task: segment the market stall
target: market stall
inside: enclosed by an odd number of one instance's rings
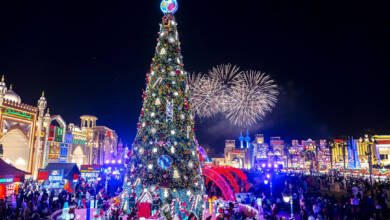
[[[81,176],[85,181],[90,182],[95,182],[97,179],[98,181],[99,176],[102,171],[103,168],[99,165],[81,165]]]
[[[59,189],[64,188],[67,183],[71,184],[79,179],[80,171],[75,163],[50,163],[45,167],[47,168],[39,170],[38,176],[38,180],[48,181],[46,185],[45,183],[45,187],[51,189]]]
[[[25,174],[26,175],[30,173],[20,170],[5,162],[4,160],[0,159],[0,199],[4,199],[7,196],[12,194],[16,192],[16,194],[19,187],[19,184],[24,181]]]

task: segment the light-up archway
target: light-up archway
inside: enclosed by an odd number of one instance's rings
[[[202,170],[202,174],[214,182],[215,182],[221,191],[225,200],[231,201],[235,201],[235,198],[230,186],[222,176],[218,174],[218,172],[209,167],[204,166]]]
[[[14,128],[1,138],[0,142],[3,146],[3,157],[6,162],[11,164],[15,167],[19,169],[24,171],[28,171],[28,165],[30,154],[30,150],[28,138],[24,132],[18,128]]]
[[[244,182],[245,186],[245,190],[248,191],[248,183],[246,174],[240,169],[232,167],[223,167],[226,169],[230,172],[231,172],[238,176],[241,180],[242,181]]]
[[[226,178],[232,187],[234,191],[234,193],[239,193],[240,191],[239,187],[235,179],[231,173],[230,174],[229,170],[222,167],[212,167],[212,169],[213,169],[221,175]]]

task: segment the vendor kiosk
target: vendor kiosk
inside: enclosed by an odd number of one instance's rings
[[[24,180],[25,175],[30,174],[26,172],[18,169],[7,163],[1,159],[0,160],[0,199],[4,199],[7,196],[11,195],[15,193],[17,194],[19,186]]]
[[[46,167],[45,169],[39,170],[38,176],[38,180],[44,180],[45,182],[44,186],[48,189],[63,189],[67,183],[70,183],[70,185],[78,180],[80,173],[79,169],[75,163],[49,163]]]
[[[97,181],[103,168],[99,165],[81,165],[81,177],[87,182],[93,182]]]

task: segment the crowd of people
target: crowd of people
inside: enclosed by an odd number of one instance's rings
[[[251,179],[251,185],[248,196],[236,196],[236,203],[232,203],[219,208],[217,212],[220,219],[247,219],[248,215],[238,209],[238,203],[248,204],[258,210],[258,216],[254,219],[269,219],[273,220],[282,219],[288,219],[291,215],[291,206],[290,199],[292,199],[292,207],[294,218],[304,220],[371,220],[390,219],[390,183],[388,180],[378,181],[371,181],[368,179],[349,177],[344,177],[341,173],[336,173],[332,175],[319,175],[319,176],[296,174],[279,174],[272,177],[272,185],[267,181],[262,181],[262,176],[255,173]],[[218,198],[219,190],[210,183],[206,188],[210,194]],[[288,198],[286,202],[283,198]]]
[[[330,176],[324,176],[285,175],[279,178],[285,182],[274,185],[273,194],[271,197],[269,189],[262,192],[261,188],[253,191],[255,196],[250,205],[257,207],[259,211],[259,219],[280,219],[281,216],[290,216],[290,203],[283,202],[283,196],[290,197],[293,201],[293,209],[295,217],[304,220],[329,220],[333,219],[340,220],[390,219],[388,211],[390,204],[388,200],[390,197],[390,182],[386,181],[375,181],[371,184],[369,180],[361,178],[345,177],[340,175]],[[261,205],[258,204],[260,199]]]
[[[66,186],[60,189],[48,188],[47,182],[39,182],[29,179],[20,184],[17,193],[8,196],[4,199],[0,199],[0,219],[25,220],[29,220],[50,219],[50,215],[58,210],[62,210],[66,202],[67,206],[74,206],[77,208],[85,208],[90,205],[89,201],[92,199],[96,201],[98,208],[104,211],[109,208],[109,199],[118,195],[121,191],[121,182],[114,179],[106,182],[105,179],[98,180],[93,182],[87,182],[80,178],[72,187],[64,185]]]
[[[375,220],[390,219],[390,209],[390,181],[371,181],[361,178],[345,177],[341,175],[324,176],[309,176],[293,174],[280,174],[273,177],[273,188],[267,183],[252,180],[248,196],[242,195],[237,197],[236,203],[228,203],[218,208],[218,219],[269,219],[273,220],[286,218],[290,217],[291,204],[282,199],[287,196],[292,199],[292,206],[295,218],[305,220],[351,220],[370,219]],[[0,219],[49,219],[52,213],[63,208],[65,204],[79,208],[86,208],[91,199],[95,200],[98,208],[105,212],[109,207],[109,199],[119,195],[121,191],[121,181],[111,182],[101,179],[91,182],[87,182],[81,179],[71,187],[60,189],[48,188],[46,182],[39,182],[28,179],[19,186],[18,192],[0,200]],[[218,189],[209,183],[208,193],[213,196],[218,196]],[[256,213],[255,218],[252,213]],[[241,206],[244,204],[249,206]]]

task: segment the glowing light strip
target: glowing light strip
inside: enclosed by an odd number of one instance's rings
[[[3,114],[12,116],[16,116],[28,119],[32,119],[32,116],[31,115],[27,115],[27,113],[25,112],[21,112],[23,113],[16,112],[12,109],[10,108],[6,108],[6,109]]]

